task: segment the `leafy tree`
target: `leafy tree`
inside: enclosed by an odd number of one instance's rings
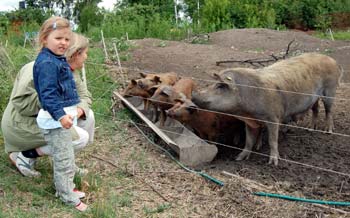
[[[191,17],[193,21],[193,23],[198,23],[198,22],[200,19],[201,9],[204,4],[204,0],[184,0],[184,2],[186,6],[184,9],[185,15]]]
[[[52,13],[52,11],[50,11],[46,12],[41,9],[37,8],[33,8],[29,7],[30,8],[22,9],[21,9],[7,13],[6,15],[8,18],[10,22],[16,21],[27,22],[35,22],[39,24],[43,23]]]
[[[101,0],[77,0],[76,5],[75,5],[73,14],[75,18],[75,22],[78,24],[82,32],[87,32],[89,28],[89,26],[99,26],[103,20],[103,16],[102,11],[98,8],[97,4],[101,2]]]
[[[0,35],[2,35],[8,31],[8,28],[10,24],[10,21],[9,20],[5,15],[1,14],[0,17]]]
[[[72,13],[74,5],[75,0],[54,0],[56,1],[48,0],[26,0],[27,7],[32,8],[37,8],[41,9],[45,11],[52,11],[55,9],[59,9],[59,14],[69,19],[72,19]]]
[[[259,27],[272,28],[275,26],[276,18],[275,12],[271,5],[271,0],[259,0],[261,1],[253,0],[232,0],[229,8],[230,14],[230,19],[235,27],[242,28],[252,28]]]
[[[173,18],[175,17],[174,12],[174,0],[123,0],[122,3],[123,1],[122,5],[125,7],[130,7],[137,4],[142,5],[153,6],[155,10],[154,12],[157,13],[161,14],[164,18],[164,16],[167,18]],[[180,5],[178,5],[178,6],[180,10]]]
[[[228,9],[229,7],[229,0],[206,0],[204,1],[203,14],[203,25],[210,31],[216,31],[224,29],[227,29],[231,25],[229,13]]]

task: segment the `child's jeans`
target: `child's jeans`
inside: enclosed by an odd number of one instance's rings
[[[75,162],[74,149],[72,143],[72,137],[71,133],[69,129],[59,128],[54,129],[42,129],[45,139],[48,144],[52,149],[53,166],[54,174],[54,182],[57,193],[61,200],[67,204],[70,205],[76,206],[80,201],[79,197],[73,192],[74,186],[73,180],[75,173]]]

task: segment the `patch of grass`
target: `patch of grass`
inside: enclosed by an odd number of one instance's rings
[[[169,204],[161,204],[156,207],[154,208],[149,208],[145,206],[143,209],[145,213],[147,216],[158,213],[161,213],[170,208],[171,208],[171,205]]]
[[[120,61],[128,61],[132,58],[131,57],[130,53],[128,53],[120,55]]]
[[[100,47],[96,46],[90,46],[89,50],[88,51],[88,57],[87,62],[89,63],[93,62],[91,63],[103,64],[105,60],[105,55],[103,51]]]
[[[36,165],[36,169],[43,175],[39,178],[32,178],[24,177],[17,172],[15,167],[11,165],[6,154],[3,151],[0,155],[0,217],[31,217],[35,218],[40,217],[132,217],[132,214],[126,212],[120,213],[115,211],[115,206],[122,207],[126,207],[131,205],[132,194],[124,193],[120,195],[116,195],[114,202],[110,207],[101,207],[102,203],[108,201],[104,195],[87,203],[91,205],[92,210],[84,214],[77,212],[74,208],[67,206],[55,197],[55,189],[53,183],[52,164],[50,158],[39,158]],[[109,139],[109,142],[113,144],[113,139],[116,134],[127,134],[126,130],[111,119],[112,115],[110,108],[112,103],[111,98],[113,90],[120,86],[109,77],[107,68],[104,64],[104,55],[102,49],[93,46],[89,51],[89,62],[85,65],[89,91],[92,93],[93,101],[92,109],[95,111],[96,125],[95,141],[97,141],[101,138]],[[85,177],[76,176],[74,180],[77,188],[84,189],[87,193],[98,194],[101,190],[105,190],[104,194],[110,192],[110,188],[118,184],[125,183],[121,180],[126,180],[127,176],[122,174],[115,176],[116,174],[109,175],[112,177],[110,185],[105,182],[110,180],[96,172],[91,172]],[[29,62],[29,52],[20,48],[9,48],[8,52],[12,61],[14,62],[13,67],[8,60],[6,67],[12,67],[10,72],[3,64],[0,69],[2,84],[8,86],[5,93],[1,92],[1,96],[9,96],[12,88],[12,84],[16,74],[23,64]],[[0,136],[0,146],[4,146],[3,138]],[[108,146],[114,148],[119,146]],[[2,105],[6,106],[7,101]]]
[[[155,46],[160,47],[166,47],[167,45],[168,44],[164,41],[161,41]]]
[[[121,213],[121,211],[117,208],[126,207],[131,207],[132,203],[132,195],[129,191],[125,191],[120,194],[110,194],[106,197],[100,201],[95,204],[92,210],[92,213],[93,217],[116,218],[114,217],[131,217],[133,216],[129,213]]]
[[[209,42],[209,35],[207,34],[197,34],[199,35],[194,35],[196,36],[192,37],[191,42],[193,44],[208,44]]]
[[[335,40],[350,40],[350,30],[345,30],[347,31],[336,31],[332,33]],[[331,36],[329,32],[317,32],[313,35],[315,36],[322,39],[331,39]]]
[[[326,49],[321,53],[328,55],[334,52],[334,49]]]
[[[265,50],[262,48],[256,48],[255,51],[258,52],[263,52]]]

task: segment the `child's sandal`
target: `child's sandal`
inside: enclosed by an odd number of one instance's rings
[[[75,207],[76,209],[82,212],[86,211],[88,207],[89,206],[84,203],[80,201]]]

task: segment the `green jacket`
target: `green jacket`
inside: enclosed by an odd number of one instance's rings
[[[23,151],[40,147],[47,144],[46,143],[43,136],[36,122],[36,116],[40,109],[40,105],[33,82],[33,69],[34,61],[24,65],[18,74],[14,83],[13,89],[7,106],[2,116],[1,126],[4,139],[5,149],[6,152]],[[74,72],[74,77],[78,93],[81,101],[77,107],[81,107],[84,111],[87,116],[91,105],[91,95],[82,80],[79,72]],[[71,127],[73,138],[77,136]]]

